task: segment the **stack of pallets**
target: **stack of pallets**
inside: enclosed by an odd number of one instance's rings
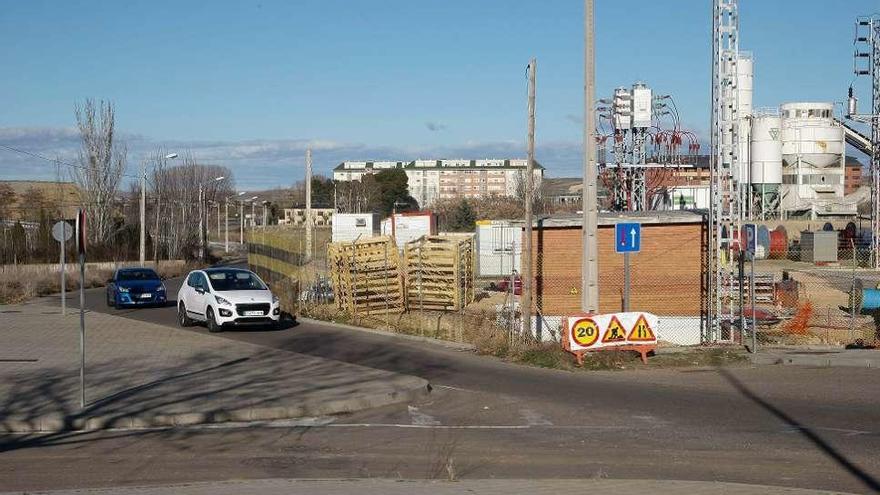
[[[474,301],[474,246],[473,239],[459,236],[424,236],[406,244],[404,252],[407,307],[411,310],[420,309],[457,311]]]
[[[401,274],[398,251],[392,237],[382,236],[350,242],[331,243],[328,248],[328,262],[330,266],[330,275],[334,288],[337,307],[352,314],[365,315],[387,313],[399,313],[405,310],[403,278]]]

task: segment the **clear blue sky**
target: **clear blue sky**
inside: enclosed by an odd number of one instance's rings
[[[578,0],[529,2],[512,0],[332,0],[231,2],[113,1],[60,2],[1,0],[0,5],[0,44],[3,48],[3,69],[0,81],[0,143],[73,159],[76,150],[73,105],[87,96],[115,101],[119,128],[129,142],[131,168],[151,149],[160,144],[176,151],[190,147],[198,158],[232,167],[242,188],[289,184],[301,175],[304,146],[314,145],[316,169],[324,172],[343,159],[524,156],[526,128],[526,66],[530,55],[538,58],[538,158],[553,176],[579,176],[582,102],[583,2]],[[597,98],[639,80],[675,97],[685,123],[703,137],[708,126],[711,43],[711,0],[597,0]],[[795,100],[841,101],[852,78],[852,38],[854,17],[880,10],[877,0],[764,0],[741,0],[741,48],[755,52],[755,107]],[[0,149],[0,178],[52,178],[52,168]],[[860,88],[865,106],[869,96],[863,80]]]

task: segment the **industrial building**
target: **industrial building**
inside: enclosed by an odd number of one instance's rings
[[[462,198],[479,198],[495,196],[515,197],[523,188],[527,163],[526,159],[492,159],[474,160],[458,159],[450,160],[437,160],[391,161],[344,161],[334,168],[333,177],[334,181],[343,181],[362,180],[364,176],[385,170],[399,168],[405,171],[408,181],[409,193],[422,208],[430,207],[435,201]],[[535,161],[534,168],[534,175],[536,191],[543,178],[544,167]]]

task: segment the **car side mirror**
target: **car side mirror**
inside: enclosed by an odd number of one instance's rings
[[[110,278],[111,279],[107,279],[107,284],[110,284],[114,282],[114,279]]]

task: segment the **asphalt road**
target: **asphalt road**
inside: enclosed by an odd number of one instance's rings
[[[880,406],[880,371],[865,369],[817,369],[747,366],[725,370],[640,370],[620,372],[566,372],[529,368],[440,347],[322,325],[304,323],[279,331],[249,330],[223,332],[221,337],[419,376],[432,381],[433,394],[413,404],[321,420],[317,423],[97,433],[53,436],[15,442],[0,464],[0,486],[27,489],[269,477],[447,477],[451,470],[457,477],[560,478],[597,477],[726,481],[870,493],[880,492]],[[106,307],[103,290],[87,290],[86,308],[171,326],[176,325],[175,307],[117,310]],[[180,280],[168,280],[169,297],[175,296]],[[48,473],[36,465],[51,461],[57,468]],[[201,326],[180,330],[206,332]]]

